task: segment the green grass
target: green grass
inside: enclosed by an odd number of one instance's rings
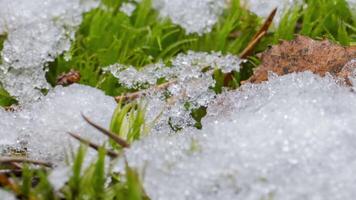
[[[78,150],[72,164],[71,175],[68,180],[68,181],[60,191],[55,191],[48,178],[48,172],[44,169],[34,169],[25,165],[23,169],[21,178],[13,177],[13,181],[12,188],[16,188],[15,193],[20,199],[39,200],[59,200],[63,199],[70,200],[149,200],[143,189],[140,178],[137,172],[126,164],[125,174],[120,174],[110,171],[106,171],[105,150],[101,148],[98,152],[97,160],[85,168],[83,165],[86,154],[86,148],[82,145]]]
[[[49,64],[49,71],[46,78],[52,85],[56,85],[56,80],[59,75],[72,69],[78,70],[81,75],[80,84],[88,85],[102,89],[106,94],[114,96],[129,92],[127,88],[122,87],[111,74],[103,74],[102,68],[111,64],[118,63],[130,65],[140,68],[148,64],[157,62],[161,60],[168,62],[173,57],[188,50],[201,51],[219,51],[238,55],[246,46],[261,25],[262,19],[240,6],[239,0],[233,0],[231,6],[227,9],[211,32],[201,36],[196,34],[186,35],[183,29],[167,20],[160,20],[157,12],[151,8],[151,0],[143,0],[130,18],[118,9],[125,0],[102,0],[102,4],[108,9],[97,8],[85,14],[84,19],[78,30],[70,51],[60,56],[53,62]],[[269,46],[277,43],[281,40],[292,40],[297,33],[318,39],[327,38],[344,46],[356,43],[356,15],[349,9],[345,0],[306,0],[304,5],[294,7],[292,10],[286,11],[278,27],[272,28],[270,32],[259,44],[255,49],[254,54],[266,50]],[[237,83],[251,76],[253,65],[247,63],[240,73],[235,73],[234,79]],[[0,95],[0,105],[6,106],[15,102],[3,89]],[[0,37],[0,48],[3,42],[6,37]],[[230,33],[236,33],[237,37],[232,37]],[[253,54],[250,60],[256,60]],[[67,60],[68,56],[72,59]]]
[[[260,27],[263,20],[241,6],[238,0],[232,1],[231,7],[227,9],[211,32],[200,36],[196,34],[186,35],[183,29],[167,20],[159,20],[157,12],[151,9],[151,0],[143,0],[130,18],[117,10],[124,0],[102,0],[102,4],[106,6],[105,10],[98,8],[86,13],[83,21],[76,33],[75,40],[69,52],[58,57],[54,62],[50,63],[47,79],[54,86],[57,76],[72,69],[78,70],[81,75],[80,83],[102,89],[108,94],[113,96],[129,92],[127,88],[122,87],[114,77],[109,74],[102,74],[102,68],[110,64],[119,63],[135,66],[141,68],[148,64],[157,62],[161,60],[168,63],[170,59],[178,54],[188,50],[201,51],[218,51],[237,55],[243,50]],[[225,83],[226,74],[219,71],[214,71],[214,78],[217,83],[214,89],[216,93],[220,93],[223,87],[238,88],[241,80],[247,79],[252,73],[252,69],[258,65],[259,61],[255,54],[263,51],[282,40],[292,40],[297,33],[317,39],[327,38],[342,45],[351,45],[356,43],[356,16],[347,6],[345,0],[305,0],[305,4],[286,11],[280,22],[279,26],[272,28],[256,47],[252,55],[239,73],[233,73],[230,83]],[[25,166],[22,176],[14,179],[19,187],[18,195],[24,199],[111,199],[139,200],[148,198],[144,193],[138,172],[126,166],[126,174],[118,174],[111,172],[105,172],[105,150],[100,148],[97,160],[84,169],[85,148],[81,147],[78,151],[72,164],[72,174],[67,184],[59,191],[55,191],[48,181],[47,172],[43,169],[31,169]],[[131,143],[149,132],[150,123],[144,120],[145,104],[141,102],[134,102],[130,104],[119,104],[113,115],[110,130]],[[17,102],[0,86],[0,106],[7,106]],[[205,115],[205,108],[200,108],[191,113],[197,121],[198,128],[201,117]],[[112,141],[108,141],[112,149],[119,152],[123,150]],[[6,35],[0,37],[0,51],[7,36]],[[231,33],[237,34],[234,38]]]
[[[55,62],[51,63],[47,76],[50,83],[54,85],[57,76],[72,69],[78,70],[82,77],[80,83],[103,89],[108,95],[119,95],[130,91],[119,85],[115,78],[108,74],[102,74],[102,68],[111,64],[118,63],[130,65],[140,68],[148,64],[157,62],[161,60],[168,62],[173,57],[188,50],[201,51],[219,51],[238,55],[247,45],[262,23],[262,19],[240,6],[239,0],[232,1],[232,5],[228,8],[211,32],[200,36],[196,34],[186,35],[183,29],[167,20],[159,20],[157,12],[150,8],[151,0],[144,0],[130,18],[117,9],[123,1],[113,1],[107,0],[102,2],[109,8],[107,10],[95,9],[86,14],[83,22],[77,32],[75,41],[70,52],[57,58]],[[345,46],[355,42],[355,29],[356,21],[344,0],[314,0],[305,2],[307,6],[298,6],[286,12],[279,26],[274,28],[257,46],[254,53],[260,52],[283,39],[290,40],[294,38],[295,34],[300,34],[319,39],[326,37]],[[247,65],[241,74],[235,74],[235,79],[238,83],[251,75],[251,65]],[[237,33],[238,37],[231,37],[231,33]],[[68,61],[65,59],[68,55],[72,58]]]
[[[30,168],[25,165],[23,169],[20,177],[12,177],[14,181],[12,187],[6,188],[13,192],[21,199],[42,200],[58,200],[62,199],[71,200],[147,200],[149,199],[145,193],[141,182],[141,178],[136,170],[129,167],[124,157],[118,158],[112,158],[106,159],[106,145],[104,144],[98,150],[98,155],[95,161],[88,166],[84,166],[87,146],[80,146],[77,152],[69,155],[67,161],[69,166],[71,166],[71,174],[64,186],[57,192],[49,182],[47,170],[43,168]],[[125,105],[119,104],[113,115],[110,129],[130,143],[138,139],[147,132],[146,127],[148,127],[143,117],[145,109],[144,104],[137,102],[133,102]],[[116,159],[123,159],[125,162],[125,173],[121,174],[111,171],[112,167],[107,167],[113,164],[117,164]],[[109,141],[110,149],[118,153],[122,153],[123,149],[118,144],[113,141]],[[0,175],[0,183],[2,178]]]

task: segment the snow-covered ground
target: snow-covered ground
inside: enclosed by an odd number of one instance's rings
[[[169,69],[161,63],[145,68],[143,72],[119,64],[107,67],[121,82],[131,88],[143,83],[154,85],[159,78],[164,77],[176,82],[167,88],[170,95],[180,97],[166,101],[166,93],[155,91],[145,96],[148,106],[148,119],[153,119],[165,109],[159,122],[162,126],[156,127],[151,135],[136,143],[125,152],[130,166],[137,168],[142,175],[145,189],[152,199],[170,199],[174,200],[193,199],[307,199],[356,199],[356,177],[352,175],[356,169],[356,123],[356,94],[351,88],[328,76],[323,78],[306,72],[278,77],[272,76],[269,81],[256,85],[245,85],[237,91],[225,92],[217,97],[209,88],[215,83],[208,72],[202,72],[207,65],[220,68],[226,72],[240,69],[240,58],[229,55],[225,56],[215,53],[189,52],[177,56]],[[85,122],[79,114],[84,113],[103,127],[107,127],[116,104],[113,98],[104,95],[101,91],[87,86],[75,85],[64,88],[60,86],[50,90],[46,96],[42,96],[38,88],[49,88],[44,76],[46,63],[68,49],[76,27],[80,24],[82,13],[98,5],[96,1],[89,1],[84,5],[78,0],[27,1],[23,0],[0,0],[0,33],[6,32],[8,36],[1,54],[3,63],[0,67],[0,80],[7,90],[25,105],[15,112],[10,112],[0,109],[0,150],[5,153],[12,150],[26,150],[30,158],[45,160],[59,164],[63,163],[65,152],[70,144],[77,145],[65,132],[70,131],[99,143],[106,139]],[[210,31],[225,6],[225,1],[198,0],[182,1],[155,0],[154,7],[160,11],[162,17],[170,17],[173,22],[182,26],[189,33],[196,32],[200,34]],[[191,125],[190,111],[184,110],[186,101],[194,107],[208,106],[208,116],[204,118],[202,131],[188,126],[177,134],[172,134],[167,123],[170,118],[179,125]],[[270,1],[266,4],[250,0],[248,6],[259,15],[264,16],[276,6],[288,7],[289,1]],[[60,172],[66,171],[58,167]]]
[[[225,93],[216,99],[208,108],[208,116],[203,119],[203,130],[186,129],[178,135],[168,135],[164,132],[152,135],[134,144],[132,148],[126,151],[126,156],[130,165],[142,173],[145,188],[151,199],[170,199],[174,200],[195,199],[272,199],[276,200],[301,199],[350,200],[356,198],[356,177],[352,175],[356,169],[356,123],[356,94],[350,88],[341,85],[331,77],[322,78],[309,72],[271,78],[268,82],[257,85],[245,85],[238,91]]]

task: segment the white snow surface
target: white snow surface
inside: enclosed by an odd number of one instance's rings
[[[24,103],[38,99],[42,95],[39,89],[48,88],[50,87],[45,78],[45,64],[50,61],[63,52],[69,50],[71,40],[73,39],[76,28],[81,22],[82,18],[82,13],[98,5],[98,0],[4,0],[0,0],[0,34],[7,33],[7,40],[5,41],[3,50],[1,53],[2,65],[0,65],[0,79],[2,84],[7,91],[18,99],[20,103]]]
[[[74,84],[68,87],[58,86],[44,97],[32,104],[24,107],[20,110],[12,113],[0,109],[0,153],[5,154],[8,152],[9,148],[22,150],[26,149],[29,158],[48,161],[59,165],[64,164],[64,159],[71,146],[75,152],[79,142],[71,138],[67,133],[69,131],[75,133],[96,143],[100,144],[108,139],[85,122],[81,116],[81,112],[97,123],[104,127],[109,126],[112,113],[116,107],[116,103],[112,97],[107,96],[100,90],[86,86]]]
[[[323,78],[308,72],[290,74],[279,77],[270,77],[270,81],[257,85],[245,85],[238,91],[226,92],[211,103],[208,109],[208,116],[203,119],[203,130],[186,129],[178,134],[172,135],[165,132],[158,134],[153,134],[134,144],[126,153],[129,165],[137,169],[142,175],[144,187],[149,196],[154,200],[186,200],[190,199],[199,200],[232,199],[255,200],[266,199],[281,200],[316,199],[331,200],[351,200],[356,198],[356,178],[354,174],[356,167],[356,94],[350,89],[329,76]]]

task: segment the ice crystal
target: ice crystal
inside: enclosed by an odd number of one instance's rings
[[[82,13],[97,5],[96,0],[89,0],[85,1],[75,0],[33,0],[29,1],[23,0],[2,0],[0,3],[0,34],[7,33],[7,40],[5,41],[3,50],[1,54],[2,62],[0,66],[0,79],[4,87],[14,96],[18,98],[21,103],[31,101],[40,97],[41,95],[40,89],[50,88],[46,81],[44,68],[46,63],[53,60],[56,56],[70,48],[70,42],[74,35],[75,28],[80,24],[82,17]]]
[[[225,73],[233,71],[239,71],[242,60],[235,56],[231,55],[223,55],[220,53],[209,53],[189,51],[187,54],[180,54],[171,61],[172,66],[166,66],[162,63],[153,64],[145,67],[140,71],[131,66],[126,66],[119,64],[111,65],[105,69],[112,73],[119,81],[119,82],[127,87],[136,89],[147,85],[151,86],[156,85],[157,81],[163,78],[169,83],[166,90],[157,90],[153,87],[148,90],[146,95],[142,99],[148,102],[147,111],[147,117],[148,121],[153,120],[159,115],[159,119],[156,123],[155,130],[163,129],[167,130],[171,128],[178,130],[184,127],[194,125],[194,121],[191,116],[191,111],[202,106],[206,106],[215,96],[214,91],[210,88],[216,84],[211,75],[213,69],[219,69]]]
[[[0,153],[7,154],[14,150],[23,150],[30,158],[50,161],[56,163],[60,163],[64,161],[65,153],[71,145],[77,146],[78,142],[73,142],[72,138],[66,133],[69,131],[81,135],[82,137],[90,139],[98,143],[105,141],[105,138],[86,123],[81,116],[81,112],[86,115],[96,122],[104,127],[108,127],[112,113],[116,106],[116,103],[112,97],[105,96],[102,91],[87,86],[77,85],[73,85],[64,88],[59,85],[46,96],[41,98],[38,102],[25,106],[21,110],[11,113],[0,110],[0,118],[2,119],[0,123]]]
[[[146,191],[151,199],[170,199],[174,200],[195,199],[272,199],[276,200],[301,199],[350,200],[356,198],[356,179],[353,175],[356,168],[355,156],[356,126],[356,94],[329,76],[322,78],[309,72],[291,74],[280,77],[271,76],[270,81],[257,85],[245,85],[238,91],[225,93],[211,103],[208,108],[208,115],[203,121],[203,130],[185,129],[179,134],[174,135],[160,134],[153,134],[135,143],[126,153],[129,164],[137,169],[144,175],[143,182]]]

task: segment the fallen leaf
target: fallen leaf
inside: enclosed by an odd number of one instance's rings
[[[64,73],[57,78],[57,80],[56,84],[59,85],[68,85],[79,82],[81,77],[79,72],[72,69],[68,73]]]
[[[323,76],[327,73],[337,76],[343,76],[345,79],[350,72],[350,68],[348,71],[343,69],[346,63],[356,57],[356,47],[344,47],[333,43],[327,40],[319,41],[303,36],[298,35],[293,41],[284,41],[277,45],[273,46],[268,50],[260,54],[261,64],[255,71],[254,74],[247,82],[258,83],[268,79],[268,72],[272,72],[278,75],[284,75],[289,73],[306,71],[310,71]]]

